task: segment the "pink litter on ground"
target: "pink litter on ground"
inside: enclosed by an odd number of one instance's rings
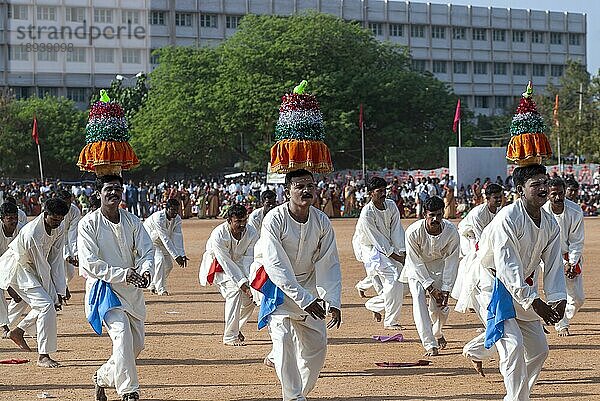
[[[0,360],[0,364],[22,364],[27,363],[30,361],[26,359],[6,359],[4,360]]]
[[[375,364],[380,367],[408,367],[427,366],[431,364],[431,361],[427,360],[419,360],[415,362],[376,362]]]
[[[383,342],[396,341],[401,342],[405,339],[401,333],[398,333],[391,336],[387,335],[373,335],[372,338],[377,341]]]

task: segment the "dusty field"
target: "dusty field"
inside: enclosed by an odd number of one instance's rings
[[[223,301],[216,288],[200,288],[197,282],[198,263],[210,230],[222,221],[184,221],[185,244],[192,264],[185,270],[175,267],[171,276],[171,297],[147,296],[146,348],[138,362],[143,400],[270,400],[280,398],[280,387],[274,371],[264,366],[261,361],[271,347],[266,329],[256,332],[256,318],[244,329],[249,345],[238,349],[221,345]],[[351,401],[358,400],[502,400],[503,387],[496,360],[483,365],[488,373],[486,379],[477,376],[461,353],[462,345],[474,336],[480,326],[474,314],[465,315],[452,312],[445,332],[450,346],[427,367],[393,369],[374,366],[378,361],[403,362],[419,360],[423,352],[413,323],[410,296],[404,299],[403,321],[406,343],[376,344],[370,337],[376,334],[391,334],[373,321],[354,288],[354,283],[364,275],[364,268],[354,260],[350,243],[355,223],[354,219],[334,221],[343,273],[343,324],[340,330],[330,330],[327,362],[310,399]],[[92,374],[111,354],[111,343],[106,334],[101,337],[95,335],[85,319],[82,302],[83,281],[78,278],[72,303],[59,315],[59,352],[53,356],[64,365],[56,370],[38,369],[34,363],[19,365],[0,365],[0,400],[35,400],[44,391],[57,400],[93,400]],[[533,395],[536,400],[600,400],[600,290],[590,284],[600,279],[600,270],[596,262],[600,257],[600,219],[586,219],[585,269],[587,302],[571,324],[573,336],[560,340],[553,331],[548,337],[551,351]],[[0,358],[27,358],[35,361],[37,354],[21,352],[8,340],[0,340]],[[110,401],[119,399],[113,389],[108,391]]]

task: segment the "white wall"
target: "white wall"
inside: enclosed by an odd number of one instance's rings
[[[481,184],[487,176],[494,182],[499,174],[504,180],[507,170],[506,149],[502,147],[449,147],[449,167],[450,175],[454,176],[458,190],[461,185],[467,186],[472,184],[478,176],[481,180]]]

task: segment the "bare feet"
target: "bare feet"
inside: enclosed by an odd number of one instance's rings
[[[263,362],[265,366],[269,367],[274,369],[275,367],[274,363],[267,357],[265,357]]]
[[[170,296],[170,293],[168,291],[164,291],[160,293],[157,295],[164,296]]]
[[[17,327],[8,333],[8,337],[20,348],[26,351],[27,351],[31,352],[32,350],[27,344],[24,338],[24,332],[21,328]]]
[[[471,360],[471,362],[474,368],[477,372],[477,373],[483,377],[485,377],[485,375],[483,371],[482,362],[482,361]]]
[[[435,356],[439,355],[439,349],[435,347],[429,350],[423,355],[425,356]]]
[[[58,362],[50,358],[49,355],[45,354],[40,354],[37,364],[37,366],[47,368],[57,368],[61,366]]]
[[[238,339],[239,340],[236,340],[228,342],[224,342],[224,345],[229,346],[239,347],[240,346],[245,346],[246,344]]]
[[[558,331],[558,336],[561,337],[565,337],[570,336],[570,332],[569,332],[568,328],[563,328]]]
[[[362,298],[367,298],[367,297],[364,290],[360,289],[358,289],[359,295]]]
[[[244,342],[245,341],[245,337],[242,333],[241,330],[238,334],[238,339],[240,342]]]
[[[404,327],[399,324],[393,324],[395,325],[385,326],[384,325],[384,329],[389,330],[393,330],[400,331],[404,329]]]
[[[441,350],[445,349],[447,346],[447,340],[443,336],[438,339],[437,338],[439,349]]]
[[[105,393],[105,389],[97,383],[97,377],[94,373],[93,380],[95,387],[95,401],[108,401],[108,399]]]
[[[2,339],[9,339],[10,330],[8,326],[6,325],[2,327],[3,331],[2,335]]]
[[[381,313],[377,312],[373,312],[373,317],[374,321],[379,322],[383,321],[382,320],[382,316]]]

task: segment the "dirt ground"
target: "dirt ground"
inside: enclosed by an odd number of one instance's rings
[[[223,299],[214,287],[202,288],[197,282],[198,266],[209,232],[223,220],[184,220],[185,245],[191,263],[186,270],[175,267],[170,279],[171,297],[163,297],[147,294],[146,348],[140,356],[138,367],[143,400],[280,400],[280,386],[274,371],[261,363],[271,347],[267,330],[257,331],[255,317],[244,331],[249,345],[240,348],[226,347],[221,344],[223,325]],[[373,322],[353,285],[364,276],[364,269],[353,257],[351,241],[356,219],[334,220],[343,274],[343,326],[338,330],[330,330],[327,361],[310,399],[347,401],[428,400],[502,400],[504,391],[497,361],[485,362],[486,378],[479,377],[461,354],[462,346],[475,335],[480,324],[474,314],[463,315],[452,311],[445,332],[450,345],[429,366],[409,368],[378,368],[374,362],[408,362],[422,359],[423,351],[413,322],[410,296],[404,299],[403,319],[405,342],[381,344],[372,340],[371,335],[386,334],[381,325]],[[83,310],[83,279],[77,278],[73,299],[59,316],[58,354],[52,355],[64,365],[55,371],[34,366],[37,354],[18,351],[9,340],[0,340],[0,358],[26,358],[33,362],[20,365],[0,365],[0,400],[34,400],[46,393],[56,400],[93,400],[92,374],[111,354],[111,343],[109,337],[95,335],[86,320]],[[596,261],[600,256],[600,219],[586,219],[585,273],[587,302],[571,324],[573,336],[560,340],[552,329],[548,339],[551,351],[533,395],[536,400],[600,400],[600,288],[590,285],[600,278],[600,269]],[[113,389],[107,392],[110,400],[119,400]]]

